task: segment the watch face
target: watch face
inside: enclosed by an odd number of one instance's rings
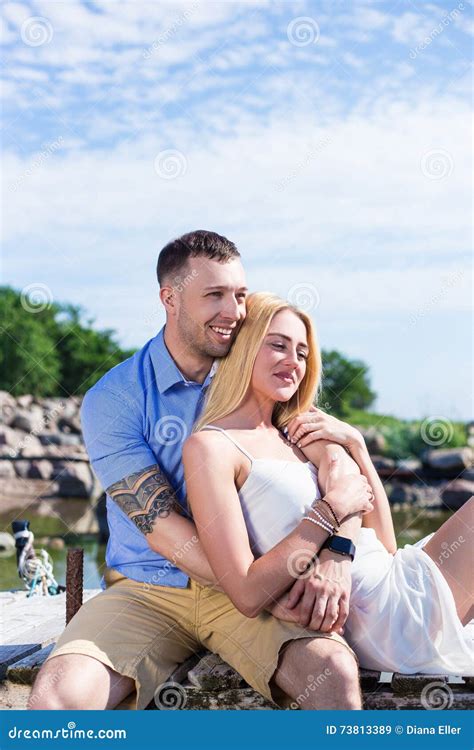
[[[355,547],[351,540],[344,537],[333,536],[329,543],[329,548],[339,553],[353,557],[355,553]]]

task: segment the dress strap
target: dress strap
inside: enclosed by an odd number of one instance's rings
[[[225,429],[215,426],[209,425],[205,425],[200,429],[204,430],[207,429],[214,430],[218,431],[225,435],[253,464],[253,458],[250,453],[239,444]]]

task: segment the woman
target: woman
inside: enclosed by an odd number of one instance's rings
[[[294,427],[296,414],[310,410],[320,382],[320,355],[309,316],[270,294],[260,293],[249,296],[246,319],[229,355],[221,363],[212,383],[204,411],[183,451],[188,498],[201,541],[218,581],[238,609],[252,617],[284,593],[289,585],[284,575],[271,573],[273,563],[297,529],[310,531],[318,549],[341,528],[350,528],[356,512],[364,524],[356,540],[356,552],[352,567],[352,590],[345,634],[363,667],[388,671],[467,674],[473,671],[466,627],[472,615],[470,543],[461,543],[447,561],[443,556],[447,543],[469,538],[472,499],[434,534],[398,552],[388,501],[360,435],[358,440],[353,429],[334,419],[325,421],[325,431],[318,435],[345,443],[350,437],[352,459],[342,449],[339,461],[346,471],[364,474],[372,491],[366,497],[361,490],[359,502],[344,508],[345,499],[338,490],[334,467],[328,468],[335,448],[322,439],[299,448],[284,436],[284,429]],[[330,626],[337,631],[342,623],[340,614],[332,612]],[[300,551],[296,548],[288,558],[289,570]],[[297,440],[305,429],[301,428],[292,432]]]

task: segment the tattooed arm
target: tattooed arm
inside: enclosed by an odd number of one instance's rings
[[[216,578],[208,562],[198,537],[194,523],[186,517],[166,476],[157,464],[130,475],[108,487],[107,493],[145,536],[151,549],[159,553],[195,580],[204,585],[215,585]]]

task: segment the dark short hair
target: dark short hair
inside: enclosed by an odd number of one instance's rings
[[[203,230],[197,230],[183,235],[167,244],[160,252],[157,264],[157,276],[160,287],[166,278],[179,275],[186,267],[189,257],[203,257],[223,263],[240,256],[235,244],[226,238],[214,232]]]

